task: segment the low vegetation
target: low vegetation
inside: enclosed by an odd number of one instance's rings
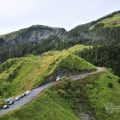
[[[79,120],[79,119],[75,114],[73,110],[71,109],[68,101],[60,97],[55,91],[48,90],[47,89],[44,93],[35,100],[33,101],[29,104],[25,106],[18,110],[8,114],[0,117],[1,120],[9,120],[7,119],[14,120],[21,120],[22,117],[22,120],[40,120],[38,119],[43,120]]]
[[[40,56],[31,56],[20,58],[10,59],[0,65],[0,91],[1,99],[3,99],[21,94],[23,92],[29,89],[31,89],[38,86],[43,83],[45,83],[45,79],[55,72],[55,70],[61,66],[62,67],[66,67],[67,69],[80,70],[82,70],[81,71],[86,69],[88,70],[95,69],[95,66],[72,54],[79,48],[80,49],[85,48],[85,46],[80,45],[78,46],[80,47],[76,46],[67,50],[59,51],[53,51],[45,53]],[[60,64],[62,63],[67,63],[65,64]],[[56,79],[52,80],[55,81],[55,80]]]
[[[24,106],[20,109],[12,112],[6,115],[0,117],[1,120],[5,120],[10,119],[15,120],[19,120],[22,118],[23,120],[27,120],[32,118],[32,120],[38,119],[45,120],[43,119],[50,120],[54,120],[53,119],[57,120],[61,120],[65,119],[70,120],[76,120],[81,119],[82,112],[91,118],[95,118],[97,120],[119,120],[119,112],[116,112],[114,108],[115,106],[119,106],[120,102],[120,100],[119,102],[120,96],[119,94],[120,86],[118,82],[117,83],[118,77],[114,75],[107,70],[102,71],[104,72],[97,73],[87,78],[73,82],[74,81],[66,80],[61,82],[43,92],[40,96],[34,100],[29,104]],[[107,86],[111,82],[114,86],[112,89]],[[112,108],[112,113],[109,108],[107,108],[109,104],[113,105]]]
[[[113,68],[112,69],[114,73],[115,74],[120,75],[120,68],[119,70],[120,62],[120,44],[116,44],[110,43],[105,45],[99,46],[101,45],[95,46],[93,47],[88,49],[84,49],[84,50],[79,52],[78,55],[84,59],[97,66],[104,66],[109,68]]]
[[[11,34],[0,36],[0,108],[3,106],[5,98],[14,97],[26,91],[26,90],[30,90],[40,85],[50,81],[50,77],[58,72],[57,76],[59,75],[59,71],[62,75],[62,70],[68,70],[65,75],[69,73],[68,71],[73,71],[76,73],[83,71],[90,71],[95,70],[96,67],[93,65],[100,66],[105,66],[111,69],[105,69],[104,71],[91,74],[88,78],[76,81],[72,81],[67,79],[63,81],[57,83],[56,85],[49,88],[44,91],[36,98],[29,103],[23,106],[19,109],[11,112],[2,116],[0,116],[0,120],[40,120],[82,120],[83,114],[87,117],[97,120],[120,120],[120,78],[115,75],[120,75],[120,68],[119,70],[120,62],[120,34],[120,11],[118,11],[109,15],[92,22],[82,25],[80,25],[69,31],[68,32],[63,29],[61,29],[60,35],[53,35],[46,39],[39,41],[39,39],[33,36],[39,34],[40,30],[47,29],[51,30],[52,29],[47,27],[41,26],[34,26]],[[89,46],[80,45],[72,46],[79,43],[84,43],[82,44],[93,45]],[[28,40],[27,42],[22,41],[19,43],[19,39],[24,38],[23,40]],[[19,45],[14,43],[14,40],[18,40]],[[32,35],[31,40],[29,42],[30,35]],[[55,77],[51,80],[55,82]],[[7,42],[6,39],[11,41]]]
[[[114,15],[111,17],[105,19],[100,22],[104,24],[104,27],[113,27],[120,26],[120,14],[115,14],[117,15]]]

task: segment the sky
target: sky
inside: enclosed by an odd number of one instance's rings
[[[93,20],[95,20],[108,14],[115,11],[120,10],[120,0],[0,0],[0,34],[3,34],[18,30],[22,28],[24,28],[28,27],[32,25],[36,25],[37,24],[50,26],[55,27],[62,27],[66,29],[67,30],[69,30],[75,27],[75,26],[89,22]]]

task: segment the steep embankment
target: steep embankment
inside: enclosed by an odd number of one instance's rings
[[[45,53],[40,56],[31,56],[20,58],[16,58],[8,60],[0,65],[0,88],[1,100],[5,98],[6,98],[18,95],[25,91],[26,90],[31,89],[47,82],[53,81],[55,80],[57,76],[65,76],[66,74],[66,72],[62,72],[63,69],[65,69],[71,74],[77,72],[77,74],[81,73],[83,71],[85,72],[95,69],[95,66],[87,62],[81,58],[77,57],[78,56],[73,55],[75,51],[80,50],[84,49],[82,48],[86,48],[89,46],[87,46],[78,45],[74,47],[67,50],[59,51],[53,51]],[[59,72],[56,73],[56,72],[58,69],[62,71]],[[52,78],[51,75],[55,72],[54,76]],[[60,74],[63,73],[65,74]],[[47,78],[49,78],[50,76],[50,79]]]

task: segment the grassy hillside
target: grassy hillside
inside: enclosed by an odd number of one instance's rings
[[[35,100],[33,101],[28,105],[27,105],[16,111],[0,117],[1,120],[9,120],[7,119],[14,120],[40,120],[38,119],[43,120],[79,120],[79,118],[75,115],[74,111],[70,108],[70,106],[69,102],[59,96],[55,91],[48,90],[46,91],[39,97]]]
[[[75,51],[80,50],[84,49],[82,48],[86,48],[89,46],[76,45],[78,46],[74,46],[74,47],[67,50],[59,51],[53,51],[45,53],[40,56],[31,56],[20,58],[10,59],[0,65],[0,98],[2,99],[18,95],[26,90],[31,89],[43,83],[45,83],[46,78],[48,77],[56,71],[56,69],[61,67],[65,68],[65,66],[68,70],[72,69],[75,71],[90,70],[95,69],[95,66],[74,55]],[[62,63],[66,63],[67,64],[62,64]],[[53,81],[55,80],[54,78]],[[50,82],[49,80],[48,82]]]
[[[119,111],[117,112],[115,111],[114,106],[118,106],[119,108],[120,103],[119,98],[120,100],[120,93],[119,95],[120,87],[120,83],[118,80],[119,78],[111,73],[107,70],[103,71],[103,72],[91,75],[90,77],[79,81],[79,80],[74,82],[67,80],[61,82],[56,85],[55,86],[48,89],[44,92],[41,94],[42,95],[31,102],[31,103],[24,106],[20,109],[12,112],[6,115],[0,117],[0,120],[6,120],[10,119],[15,120],[26,120],[32,120],[40,119],[42,120],[46,119],[47,120],[61,120],[65,119],[70,120],[76,120],[81,119],[84,117],[81,115],[85,114],[85,115],[90,118],[94,118],[97,120],[119,120],[120,116]],[[113,104],[113,107],[112,112],[109,111],[105,106],[110,105],[108,104]],[[109,85],[112,84],[112,87]]]
[[[65,38],[75,42],[76,43],[87,43],[94,44],[92,43],[100,44],[102,43],[103,44],[107,42],[108,43],[113,42],[117,43],[119,42],[120,44],[120,39],[119,35],[120,31],[120,11],[114,13],[112,13],[109,15],[92,22],[86,24],[80,25],[74,28],[67,33],[66,32]]]
[[[120,100],[119,102],[120,96],[119,92],[120,90],[120,78],[112,74],[110,71],[106,70],[105,71],[95,74],[92,75],[88,78],[82,79],[84,80],[74,82],[66,81],[63,83],[59,84],[53,88],[51,89],[53,90],[57,90],[59,95],[63,98],[66,99],[72,103],[71,106],[76,113],[80,116],[81,114],[79,113],[84,113],[90,117],[91,119],[92,117],[95,118],[97,120],[119,120],[120,116],[120,110],[119,105],[120,107]],[[114,109],[118,107],[118,111]],[[112,105],[114,106],[109,106]]]
[[[73,41],[77,44],[78,43],[91,44],[95,47],[91,48],[93,49],[83,50],[83,52],[79,54],[80,56],[81,57],[93,64],[97,66],[105,66],[111,68],[114,72],[115,74],[120,75],[119,63],[120,63],[120,42],[120,11],[117,11],[117,12],[110,14],[104,17],[90,23],[85,24],[81,25],[78,26],[73,29],[66,34],[66,39],[70,39],[68,40]]]
[[[104,25],[104,27],[116,27],[120,26],[120,14],[115,14],[117,15],[114,15],[111,17],[101,20],[99,23],[103,23]]]
[[[25,56],[29,54],[41,54],[48,51],[56,49],[58,50],[62,42],[60,38],[60,37],[66,30],[64,28],[50,27],[42,25],[32,25],[31,27],[25,28],[8,34],[2,35],[0,35],[0,61],[5,61],[7,59],[17,57],[21,57]],[[63,48],[61,45],[62,48],[63,50]]]
[[[82,52],[81,50],[79,54],[78,52],[78,55],[87,61],[88,61],[93,64],[97,66],[106,66],[108,68],[112,68],[112,69],[114,73],[115,74],[120,76],[120,68],[119,70],[120,62],[120,44],[116,43],[118,44],[107,44],[100,46],[100,45],[92,47],[91,49],[86,49],[85,51],[85,48]]]
[[[106,120],[119,120],[120,116],[120,110],[119,112],[120,108],[117,112],[115,109],[115,107],[119,108],[120,103],[119,98],[120,100],[120,93],[119,95],[120,87],[119,78],[114,75],[111,73],[107,71],[103,72],[98,74],[99,75],[92,76],[89,80],[93,82],[92,84],[88,85],[87,84],[87,89],[89,89],[89,91],[86,91],[87,96],[88,94],[89,99],[89,103],[92,109],[92,112],[95,113],[95,117],[99,120],[99,119]],[[110,106],[110,104],[113,104],[113,106]]]

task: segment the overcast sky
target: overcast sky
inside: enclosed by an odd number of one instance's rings
[[[69,30],[74,27],[80,24],[82,24],[90,21],[95,20],[107,14],[120,9],[120,0],[0,0],[0,34],[6,33],[21,29],[22,28],[29,27],[29,26],[37,24],[44,25],[59,27],[63,27]]]

